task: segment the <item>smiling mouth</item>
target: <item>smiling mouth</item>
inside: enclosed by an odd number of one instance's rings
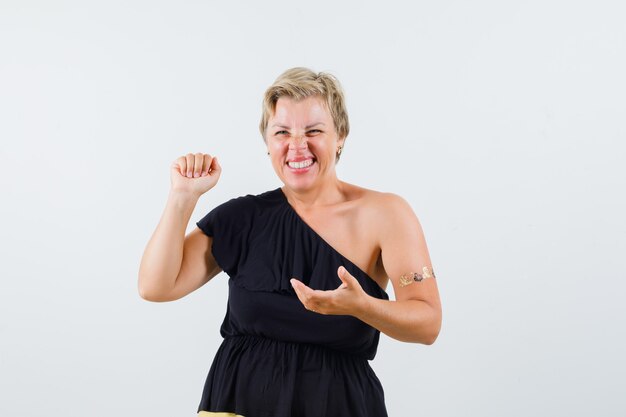
[[[288,161],[287,164],[290,168],[296,169],[300,169],[307,168],[312,165],[315,162],[314,158],[310,158],[312,159],[308,159],[301,161]]]

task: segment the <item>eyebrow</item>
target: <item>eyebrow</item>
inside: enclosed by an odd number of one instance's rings
[[[320,122],[319,122],[312,124],[305,127],[305,129],[308,129],[318,125],[320,125],[324,126],[324,123]],[[285,129],[289,129],[289,127],[284,125],[281,125],[275,124],[271,127],[277,127]]]

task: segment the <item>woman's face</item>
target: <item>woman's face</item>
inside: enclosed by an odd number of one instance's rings
[[[333,120],[322,98],[315,96],[311,96],[299,101],[286,97],[282,97],[277,100],[275,114],[269,119],[266,131],[266,141],[272,164],[277,174],[285,185],[295,191],[307,191],[327,181],[332,181],[336,179],[335,166],[335,159],[338,146],[344,142],[338,139]]]

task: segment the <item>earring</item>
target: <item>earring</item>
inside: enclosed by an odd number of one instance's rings
[[[339,146],[337,150],[337,157],[339,157],[340,156],[342,152],[342,148],[344,147],[340,146]]]
[[[270,154],[270,152],[268,150],[267,153],[268,157]]]

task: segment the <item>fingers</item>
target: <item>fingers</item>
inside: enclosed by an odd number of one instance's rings
[[[189,178],[196,178],[200,176],[204,159],[204,155],[201,153],[191,154],[193,153],[189,153],[185,156],[186,162],[186,170],[184,175]]]
[[[183,176],[189,178],[197,178],[203,176],[205,176],[214,171],[221,171],[221,168],[217,162],[217,159],[209,154],[199,153],[189,153],[178,158],[173,165],[173,168],[178,168],[179,173]]]
[[[204,157],[205,155],[201,153],[196,153],[194,156],[194,167],[192,170],[193,177],[196,178],[200,176],[202,174],[203,170],[203,165]]]
[[[344,266],[339,266],[338,269],[338,274],[341,278],[347,271]]]
[[[315,292],[307,286],[293,277],[290,281],[300,301],[307,310],[315,312],[319,309],[318,301],[314,296]]]
[[[357,278],[350,274],[345,267],[341,266],[337,268],[337,273],[341,281],[341,285],[337,288],[333,290],[316,290],[309,287],[294,277],[290,281],[299,300],[306,309],[322,315],[337,314],[347,314],[352,315],[361,308],[363,301],[367,295],[361,286]]]
[[[205,176],[204,175],[208,174],[211,166],[212,161],[217,159],[211,157],[209,154],[204,154],[202,162],[202,170],[201,175]]]
[[[221,167],[219,164],[218,159],[217,157],[213,157],[211,162],[209,165],[211,174],[216,173],[219,175],[221,172]]]
[[[186,171],[186,162],[184,157],[179,157],[172,163],[171,168],[172,170],[176,170],[179,174],[184,175],[183,173]]]
[[[342,283],[339,288],[346,288],[350,286],[354,281],[355,279],[343,266],[339,266],[337,272],[338,276],[342,282]]]
[[[183,172],[183,176],[190,177],[192,177],[192,170],[193,172],[195,158],[193,154],[190,153],[185,156],[186,162],[186,168]]]

